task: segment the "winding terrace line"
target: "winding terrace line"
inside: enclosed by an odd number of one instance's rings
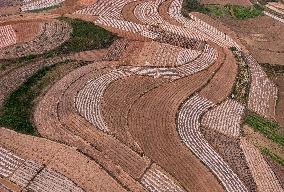
[[[180,105],[185,99],[207,83],[214,75],[214,74],[222,66],[224,55],[219,55],[218,59],[215,63],[207,69],[200,72],[159,87],[152,90],[144,95],[135,103],[130,111],[128,120],[129,122],[129,128],[131,133],[137,141],[139,145],[148,157],[158,164],[170,174],[179,181],[184,188],[189,191],[223,191],[222,187],[208,170],[182,143],[176,130],[176,114]],[[223,54],[223,50],[218,53]]]

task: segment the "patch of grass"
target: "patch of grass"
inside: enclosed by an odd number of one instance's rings
[[[244,19],[253,18],[262,15],[262,13],[264,9],[262,5],[255,4],[255,5],[249,7],[237,5],[228,5],[224,6],[218,5],[205,5],[201,4],[198,0],[184,0],[183,5],[183,11],[182,11],[184,16],[187,16],[189,12],[199,12],[216,17],[230,17],[236,19]]]
[[[248,115],[247,115],[245,119],[245,123],[249,125],[256,130],[261,133],[268,138],[281,145],[282,146],[284,146],[284,137],[276,132],[280,129],[280,126],[276,123],[268,120],[256,114],[252,113]]]
[[[208,8],[202,4],[201,4],[199,0],[184,0],[183,3],[183,7],[182,12],[184,16],[188,16],[186,15],[190,12],[198,12],[205,13],[209,12]]]
[[[12,93],[9,96],[6,100],[1,111],[0,116],[0,126],[7,127],[19,132],[27,134],[36,135],[36,132],[34,128],[31,120],[32,112],[34,105],[34,101],[41,93],[45,88],[61,76],[62,76],[70,70],[78,65],[77,63],[73,62],[75,65],[67,61],[48,66],[43,68],[39,70],[33,75],[16,90]],[[56,70],[63,65],[68,65],[64,71],[59,73]],[[56,72],[56,74],[52,74]]]
[[[8,67],[12,65],[18,65],[24,62],[28,62],[36,58],[38,56],[34,55],[27,55],[27,56],[19,58],[13,59],[4,59],[0,60],[0,71],[3,70],[4,70]]]
[[[263,148],[261,151],[263,155],[270,157],[270,158],[278,164],[282,166],[283,168],[284,166],[284,160],[277,155],[273,153],[268,149],[267,148]]]
[[[284,75],[284,65],[271,64],[267,63],[262,63],[264,64],[261,64],[262,69],[263,68],[267,75],[273,78],[278,76],[280,75]]]
[[[207,5],[206,8],[206,13],[212,15],[216,17],[225,17],[223,16],[228,15],[228,12],[227,14],[226,9],[222,8],[224,7],[213,5]]]
[[[72,19],[64,17],[60,17],[59,20],[64,21],[70,24],[73,28],[72,33],[69,40],[64,43],[53,51],[54,52],[58,54],[65,54],[73,52],[77,52],[95,49],[98,49],[105,48],[111,45],[118,37],[114,34],[94,24],[94,23],[81,20],[77,19]],[[48,53],[46,54],[50,54],[52,53]]]
[[[256,5],[250,7],[246,7],[237,5],[228,5],[224,7],[228,9],[229,9],[232,17],[243,20],[244,19],[254,18],[259,16],[262,15],[263,10],[262,6]]]

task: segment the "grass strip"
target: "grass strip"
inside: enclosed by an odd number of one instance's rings
[[[35,129],[31,120],[33,111],[34,103],[35,99],[40,95],[45,88],[58,79],[62,77],[71,70],[81,65],[81,63],[75,62],[65,61],[63,62],[57,63],[53,65],[45,67],[40,69],[23,83],[18,89],[11,93],[7,99],[6,99],[0,114],[0,126],[10,128],[18,132],[33,135],[37,134]],[[56,70],[63,66],[61,65],[66,65],[65,69],[59,72]]]
[[[281,145],[282,146],[284,146],[284,137],[276,132],[280,129],[280,126],[276,123],[268,120],[256,114],[252,113],[248,115],[247,115],[245,119],[245,123],[249,125],[256,130],[261,133],[268,138]]]
[[[283,168],[284,166],[284,160],[277,155],[272,152],[268,149],[267,148],[263,148],[261,151],[262,154],[269,157],[278,164],[282,166]]]
[[[264,6],[258,4],[254,4],[254,5],[249,7],[245,6],[237,5],[231,5],[229,4],[224,6],[218,5],[204,5],[199,2],[201,1],[195,0],[184,0],[182,12],[184,16],[186,16],[191,12],[200,12],[211,16],[218,17],[229,17],[238,20],[253,18],[263,15]]]

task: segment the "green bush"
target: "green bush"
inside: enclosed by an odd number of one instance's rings
[[[258,16],[262,15],[262,11],[263,11],[262,7],[257,5],[256,6],[248,7],[241,6],[237,5],[229,5],[225,7],[230,8],[228,9],[232,10],[233,14],[232,16],[237,19],[243,19],[254,18]]]

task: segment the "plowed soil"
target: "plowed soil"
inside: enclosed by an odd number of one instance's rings
[[[79,186],[88,191],[125,191],[122,187],[97,164],[86,157],[79,153],[73,148],[41,138],[29,136],[17,133],[13,131],[4,128],[0,128],[0,142],[1,146],[6,148],[12,151],[16,154],[22,157],[33,160],[40,163],[44,164],[58,172],[66,176],[77,183]]]
[[[236,5],[249,6],[253,4],[249,1],[251,0],[201,0],[200,2],[203,4],[212,4],[227,5],[227,4]]]
[[[170,174],[179,181],[182,186],[187,190],[192,191],[223,191],[222,187],[208,170],[191,152],[181,141],[176,129],[176,115],[180,105],[184,100],[204,85],[212,76],[213,72],[220,68],[221,62],[219,61],[206,70],[188,77],[186,77],[168,84],[163,85],[148,92],[139,98],[135,103],[130,111],[129,118],[129,128],[131,133],[147,156],[157,163]]]
[[[41,26],[40,22],[22,22],[14,24],[12,26],[16,33],[17,44],[18,43],[30,41],[36,37],[41,31]]]
[[[262,16],[253,19],[243,20],[239,20],[221,19],[224,23],[234,31],[235,31],[244,44],[255,58],[256,58],[259,63],[266,63],[284,65],[284,25],[280,22],[273,19],[267,16]]]

